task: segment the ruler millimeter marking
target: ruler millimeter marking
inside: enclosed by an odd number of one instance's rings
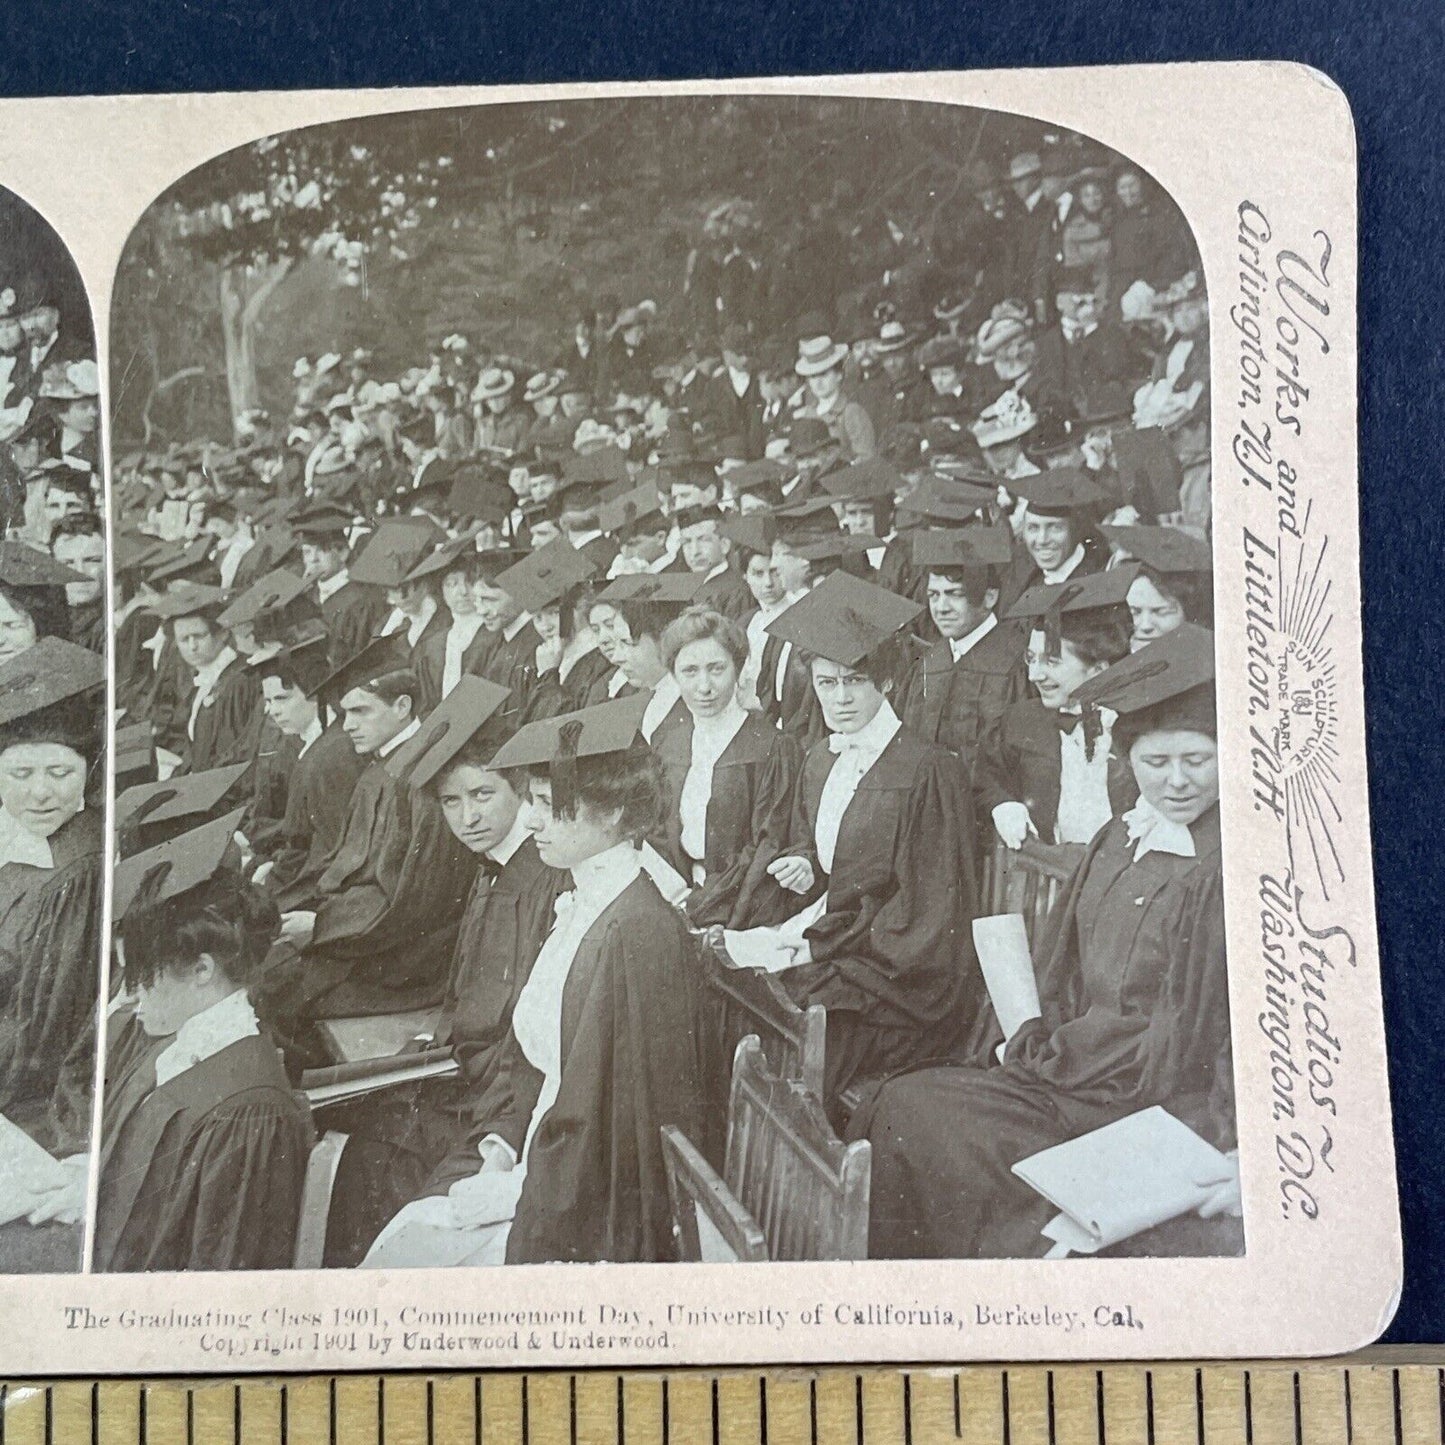
[[[79,1380],[50,1383],[0,1382],[0,1445],[332,1445],[708,1445],[1060,1445],[1445,1445],[1445,1352],[1410,1357],[1380,1351],[1342,1361],[1129,1365],[1026,1365],[854,1370],[848,1368],[366,1375],[190,1380]]]

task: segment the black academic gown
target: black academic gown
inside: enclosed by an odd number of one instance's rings
[[[139,716],[146,718],[153,724],[157,746],[183,757],[192,743],[188,733],[189,715],[195,691],[194,673],[182,660],[168,630],[150,677],[150,685],[138,709]],[[148,663],[153,654],[147,647],[142,654]]]
[[[313,1135],[307,1106],[292,1093],[275,1046],[264,1033],[237,1041],[157,1088],[154,1061],[170,1040],[147,1038],[134,1020],[113,1019],[108,1055],[95,1240],[95,1269],[104,1272],[283,1269],[291,1266],[303,1186]]]
[[[810,668],[804,665],[795,646],[788,651],[781,698],[777,696],[776,679],[780,656],[785,643],[778,637],[770,635],[764,645],[760,661],[757,689],[763,715],[772,725],[798,740],[805,748],[825,738],[826,729],[813,685]]]
[[[331,724],[301,755],[292,767],[287,792],[285,813],[272,855],[275,864],[266,884],[282,912],[311,908],[317,898],[322,877],[340,845],[356,783],[367,767],[338,723]]]
[[[614,667],[599,650],[594,648],[576,661],[561,684],[569,700],[569,710],[578,710],[608,700],[607,685]]]
[[[978,756],[992,746],[1006,708],[1029,695],[1022,631],[1011,624],[997,625],[956,661],[946,638],[935,642],[916,663],[902,687],[897,710],[907,729],[922,739],[944,746],[962,759],[972,775]]]
[[[974,789],[980,827],[990,827],[993,808],[1006,801],[1025,803],[1042,842],[1053,843],[1060,803],[1062,764],[1060,734],[1062,725],[1067,730],[1083,725],[1081,717],[1050,711],[1035,695],[1009,705],[980,755],[974,773]],[[1108,792],[1116,817],[1137,799],[1137,788],[1126,762],[1111,753],[1108,764]]]
[[[733,620],[739,621],[755,610],[757,603],[742,576],[730,566],[725,571],[705,582],[694,600],[693,605],[712,609]]]
[[[103,817],[100,809],[86,809],[65,823],[49,840],[55,867],[46,870],[13,861],[0,868],[0,1110],[50,1150],[62,1155],[84,1149],[88,1142],[100,983],[101,911],[105,874]]]
[[[1044,581],[1043,575],[1025,547],[1019,545],[1001,583],[997,613],[1002,619],[1027,590]],[[1067,580],[1073,581],[1106,570],[1111,555],[1107,545],[1100,536],[1091,532],[1082,539],[1084,555]]]
[[[704,1099],[691,936],[681,915],[667,904],[643,873],[601,914],[580,942],[562,994],[560,1090],[530,1146],[528,1168],[507,1245],[506,1263],[671,1261],[676,1255],[660,1129],[670,1123],[694,1139],[702,1137]],[[476,1173],[476,1140],[496,1132],[520,1154],[543,1080],[509,1032],[493,1083],[475,1106],[469,1172]],[[436,1179],[436,1193],[451,1181]]]
[[[873,1170],[870,1257],[1039,1257],[1050,1243],[1038,1233],[1056,1209],[1010,1172],[1018,1160],[1153,1105],[1162,1105],[1222,1149],[1233,1147],[1234,1125],[1219,821],[1217,806],[1191,827],[1197,858],[1151,852],[1135,863],[1125,824],[1117,818],[1094,839],[1061,899],[1040,957],[1039,980],[1044,1017],[1025,1025],[1010,1039],[1003,1066],[985,1067],[988,1051],[971,1066],[928,1068],[890,1080],[853,1121],[852,1134],[872,1140]]]
[[[257,673],[237,657],[221,673],[208,700],[197,711],[194,729],[181,771],[192,774],[249,760],[254,756],[258,734],[258,722],[262,707],[261,685]]]
[[[427,791],[410,789],[395,777],[384,761],[372,760],[356,781],[341,839],[317,885],[315,930],[297,965],[288,967],[284,1003],[301,1019],[377,1014],[425,1007],[440,1001],[455,942],[457,925],[474,876],[471,857],[447,827],[436,799]]]
[[[476,1172],[480,1161],[471,1132],[473,1105],[491,1086],[501,1048],[508,1036],[513,1007],[553,921],[556,898],[571,885],[570,875],[543,865],[529,836],[500,868],[488,861],[479,868],[459,926],[449,979],[435,1034],[436,1045],[451,1047],[459,1073],[387,1090],[326,1111],[326,1124],[350,1135],[338,1176],[326,1254],[327,1264],[352,1265],[360,1261],[385,1223],[422,1190],[429,1175],[456,1179]]]
[[[442,671],[444,667],[446,638],[453,620],[448,609],[440,604],[410,649],[410,666],[417,675],[420,686],[420,695],[416,703],[417,715],[425,717],[441,702]]]
[[[837,759],[825,739],[809,748],[794,796],[788,853],[807,857],[814,867],[815,888],[795,899],[794,912],[827,891],[828,909],[806,933],[813,961],[778,975],[800,1006],[821,1003],[828,1009],[827,1090],[831,1098],[857,1080],[943,1054],[974,1025],[983,997],[970,931],[976,908],[972,818],[962,767],[951,753],[915,738],[906,729],[898,732],[862,779],[842,818],[830,876],[824,873],[816,853],[815,826],[824,785]]]
[[[796,896],[781,888],[767,873],[767,867],[787,848],[793,793],[802,761],[802,748],[796,739],[778,732],[757,714],[751,714],[715,763],[704,834],[704,857],[699,861],[688,856],[682,846],[681,793],[691,761],[692,727],[673,728],[660,737],[655,749],[662,763],[668,787],[665,827],[659,851],[685,879],[692,879],[695,862],[702,861],[706,877],[687,899],[684,909],[696,928],[717,924],[736,929],[779,923],[795,911]]]
[[[385,622],[389,612],[383,590],[369,585],[349,580],[320,604],[322,619],[329,637],[329,657],[333,668],[359,653]]]
[[[259,726],[251,771],[247,776],[250,788],[241,830],[256,853],[265,857],[281,845],[284,831],[291,775],[298,757],[300,742],[296,737],[284,734],[263,711]]]

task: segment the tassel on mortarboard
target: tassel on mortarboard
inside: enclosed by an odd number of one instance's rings
[[[1043,629],[1047,655],[1054,658],[1058,655],[1062,639],[1062,617],[1069,605],[1079,596],[1083,589],[1078,584],[1072,584],[1063,588],[1053,600],[1043,618]]]
[[[559,728],[556,749],[549,769],[552,788],[552,810],[559,816],[567,818],[575,817],[577,785],[577,753],[585,725],[579,720],[571,720]]]
[[[1081,703],[1081,710],[1086,761],[1093,762],[1095,744],[1102,734],[1105,705],[1091,699]],[[1169,671],[1169,662],[1161,659],[1131,668],[1131,684],[1136,684]],[[1108,676],[1107,670],[1101,676]]]

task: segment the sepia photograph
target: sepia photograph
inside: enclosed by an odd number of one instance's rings
[[[125,243],[110,302],[116,862],[93,1266],[98,1272],[418,1268],[588,1262],[1239,1256],[1244,1248],[1230,1028],[1216,712],[1209,296],[1191,225],[1148,169],[1083,132],[995,109],[843,96],[736,95],[539,101],[401,112],[274,133],[194,168],[149,206]]]
[[[13,192],[0,188],[0,661],[0,1274],[63,1273],[81,1269],[104,943],[102,904],[106,873],[106,511],[100,443],[101,391],[87,291],[64,242],[40,214]]]

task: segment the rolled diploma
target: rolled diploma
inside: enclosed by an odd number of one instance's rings
[[[1005,914],[976,918],[972,925],[976,951],[989,995],[1006,1041],[1028,1020],[1041,1017],[1039,994],[1022,914]]]

